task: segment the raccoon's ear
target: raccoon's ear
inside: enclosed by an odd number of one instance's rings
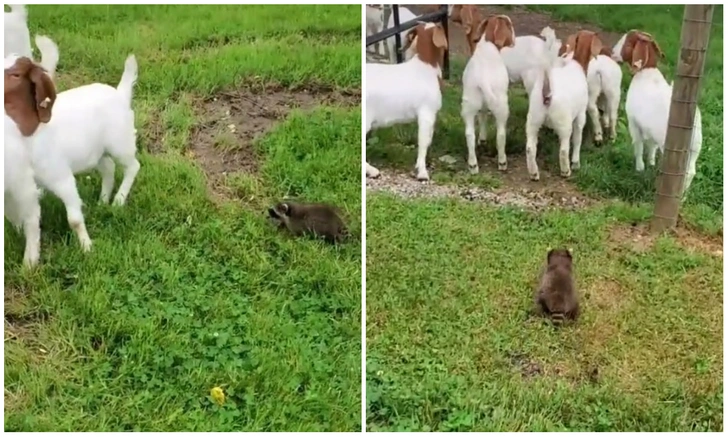
[[[275,209],[276,208],[271,207],[269,208],[268,209],[268,213],[271,218],[279,218],[279,216]]]
[[[285,203],[282,203],[281,205],[281,209],[282,209],[284,214],[288,216],[290,216],[291,210],[289,204]]]
[[[568,248],[567,251],[570,257],[573,257],[573,248]]]

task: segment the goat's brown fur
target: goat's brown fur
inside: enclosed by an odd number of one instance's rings
[[[268,210],[269,217],[279,222],[279,228],[286,227],[294,236],[311,235],[321,238],[331,243],[341,243],[349,236],[349,232],[335,207],[321,203],[281,202]]]
[[[581,65],[585,75],[587,74],[589,62],[603,51],[604,45],[597,35],[593,32],[585,30],[581,30],[576,33],[569,36],[559,49],[558,56],[573,52],[573,59]],[[549,106],[551,98],[550,79],[549,81],[548,70],[544,76],[544,84],[542,90],[543,105]]]
[[[17,124],[22,135],[31,137],[40,124],[49,122],[52,114],[52,109],[56,99],[56,91],[54,83],[43,68],[26,57],[19,57],[11,68],[5,69],[4,78],[4,105],[6,114]]]
[[[579,301],[573,274],[573,261],[571,251],[566,249],[553,249],[548,252],[546,266],[541,276],[539,285],[534,297],[535,313],[549,316],[555,325],[560,325],[565,320],[577,320],[580,314]]]
[[[627,63],[633,73],[641,70],[645,68],[657,68],[658,57],[665,58],[664,53],[651,35],[645,32],[633,30],[627,34],[621,53],[623,61]]]
[[[499,51],[506,47],[513,47],[515,44],[514,28],[511,19],[505,15],[492,15],[480,22],[472,39],[475,44],[485,35],[485,40],[494,44]]]
[[[478,5],[453,5],[451,16],[451,21],[462,25],[465,33],[469,49],[470,57],[474,53],[477,43],[482,35],[482,32],[476,36],[478,25],[483,22],[483,17]]]

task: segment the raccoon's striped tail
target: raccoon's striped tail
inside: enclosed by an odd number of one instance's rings
[[[560,326],[564,324],[565,316],[563,312],[552,312],[551,315],[551,319],[552,323],[556,326]]]

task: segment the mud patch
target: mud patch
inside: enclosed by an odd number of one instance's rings
[[[510,160],[508,172],[498,172],[495,158],[486,160],[481,159],[481,172],[485,172],[496,177],[500,183],[498,188],[488,189],[472,185],[442,184],[433,181],[423,182],[417,181],[413,174],[409,174],[389,168],[384,168],[377,179],[366,178],[367,190],[388,192],[404,198],[440,198],[449,197],[501,206],[510,206],[525,210],[540,211],[555,209],[580,210],[588,207],[598,201],[581,193],[565,179],[555,176],[542,169],[540,173],[541,181],[530,181],[524,160]],[[544,163],[539,163],[541,169]]]
[[[225,179],[227,175],[241,172],[254,175],[258,171],[261,157],[259,152],[254,146],[254,142],[273,128],[276,123],[282,122],[293,109],[310,110],[319,106],[359,106],[361,99],[360,91],[340,91],[324,89],[305,89],[294,91],[279,88],[262,90],[247,89],[221,93],[214,97],[196,102],[197,116],[200,122],[192,129],[187,155],[199,163],[207,175],[210,188],[215,195],[226,197],[234,197],[232,191],[225,186]]]
[[[705,235],[692,228],[687,226],[684,222],[678,222],[678,226],[666,232],[671,236],[683,247],[688,251],[705,253],[717,257],[723,258],[723,244],[722,235],[716,236]],[[653,247],[655,240],[660,236],[650,232],[648,223],[633,223],[613,226],[609,231],[608,241],[614,246],[628,246],[633,250],[641,253],[649,250]]]

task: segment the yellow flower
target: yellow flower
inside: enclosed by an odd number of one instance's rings
[[[225,401],[225,395],[223,389],[219,387],[213,387],[210,391],[210,395],[213,399],[218,405],[222,406]]]

